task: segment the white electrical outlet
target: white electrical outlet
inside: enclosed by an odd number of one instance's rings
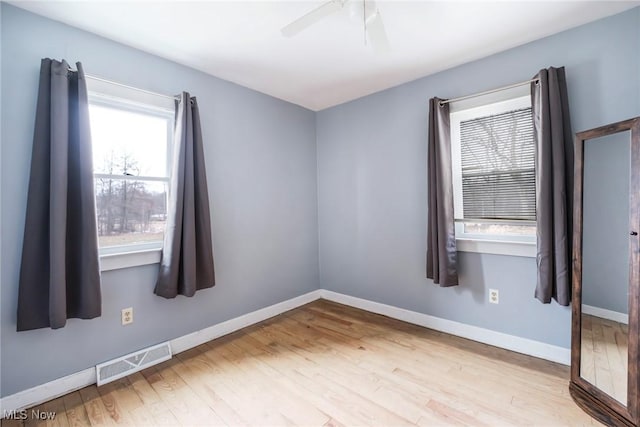
[[[134,308],[130,307],[128,308],[122,309],[122,316],[121,314],[122,325],[127,325],[133,323],[133,309]]]
[[[494,304],[498,304],[499,302],[499,291],[496,289],[489,289],[489,302]]]

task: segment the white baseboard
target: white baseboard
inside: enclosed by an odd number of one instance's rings
[[[629,317],[628,314],[622,313],[593,306],[582,304],[582,313],[610,320],[620,323],[628,325],[628,321]]]
[[[568,365],[570,361],[570,350],[560,347],[428,315],[331,291],[320,289],[223,322],[193,333],[188,334],[169,341],[174,354],[182,352],[214,339],[260,322],[321,298],[432,329],[517,352]],[[14,394],[0,399],[0,417],[10,411],[28,408],[96,383],[95,366],[84,370]]]
[[[170,341],[171,347],[173,354],[182,352],[212,340],[257,323],[316,300],[320,298],[320,290],[315,290],[303,295],[270,306],[223,322],[204,329],[175,339]]]
[[[440,318],[384,304],[321,289],[322,298],[368,311],[428,328],[513,351],[570,366],[570,349],[503,333],[475,326]]]
[[[4,418],[7,413],[13,411],[17,411],[28,408],[32,406],[40,404],[80,389],[89,385],[96,383],[96,369],[93,367],[81,371],[46,383],[2,398],[0,401],[0,418]]]
[[[182,352],[214,339],[268,319],[275,316],[313,301],[320,298],[320,290],[316,290],[306,294],[251,312],[193,333],[188,334],[170,341],[171,350],[173,354]],[[8,412],[25,409],[48,401],[96,383],[97,380],[95,366],[87,369],[5,397],[0,399],[0,419]]]

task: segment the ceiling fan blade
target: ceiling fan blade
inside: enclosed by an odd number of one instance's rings
[[[340,10],[343,6],[343,2],[340,0],[332,0],[326,3],[325,3],[290,23],[281,29],[282,34],[286,37],[291,37],[297,34],[327,16]]]
[[[375,11],[377,12],[366,21],[366,28],[369,41],[375,53],[386,53],[391,51],[383,21],[379,11]]]

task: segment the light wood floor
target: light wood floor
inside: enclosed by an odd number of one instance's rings
[[[625,405],[627,404],[628,342],[628,328],[625,324],[589,315],[582,314],[582,329],[581,376],[585,379]]]
[[[341,426],[364,425],[387,426],[414,425],[427,426],[450,425],[493,426],[504,425],[598,425],[573,403],[568,392],[569,372],[568,367],[466,340],[325,301],[316,302],[177,355],[171,360],[100,388],[90,386],[35,408],[58,413],[54,424],[75,426],[120,424],[139,425],[182,425]]]

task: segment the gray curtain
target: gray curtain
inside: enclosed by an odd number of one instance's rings
[[[455,233],[452,175],[449,104],[441,104],[442,99],[432,98],[429,105],[428,150],[428,225],[427,248],[427,277],[443,287],[454,286],[458,285],[457,262],[457,253]]]
[[[167,298],[173,298],[178,295],[193,296],[197,290],[212,287],[215,283],[210,216],[202,137],[197,100],[184,91],[176,105],[176,120],[173,156],[174,156],[167,225],[165,233],[161,264],[155,291],[157,295]]]
[[[86,83],[81,63],[76,63],[77,71],[70,71],[66,61],[43,59],[41,65],[30,175],[19,287],[17,330],[21,331],[47,327],[55,329],[65,326],[67,318],[91,319],[101,315],[100,277],[92,163],[91,140]]]
[[[531,84],[532,106],[536,152],[536,198],[537,248],[537,284],[534,297],[547,304],[554,298],[560,305],[567,306],[571,302],[572,238],[572,210],[574,159],[573,137],[570,120],[564,67],[558,68],[542,69],[535,77],[538,81]]]

